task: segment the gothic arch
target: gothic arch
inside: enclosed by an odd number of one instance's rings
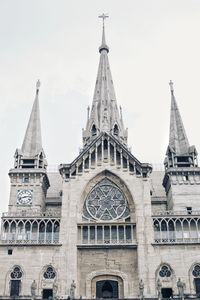
[[[160,279],[161,283],[162,283],[162,287],[167,288],[172,288],[172,290],[175,290],[176,288],[176,278],[175,273],[173,269],[169,263],[162,262],[158,267],[156,270],[155,275],[156,283],[155,281],[155,286],[158,279]],[[170,274],[166,272],[165,274],[161,275],[160,271],[161,272],[163,271],[163,267],[165,267],[167,268],[166,271],[168,270],[171,274]]]
[[[58,272],[57,268],[56,268],[51,264],[53,263],[49,263],[49,264],[44,265],[39,274],[39,283],[38,287],[39,289],[39,293],[42,292],[43,288],[48,288],[52,289],[53,288],[53,284],[54,282],[58,282]],[[47,270],[50,266],[51,267],[53,272],[55,273],[55,276],[46,276],[50,278],[46,278],[45,279],[44,274]]]
[[[195,276],[193,275],[193,271],[195,267],[196,266],[200,266],[200,261],[196,262],[194,262],[189,269],[188,273],[189,281],[190,292],[192,293],[196,293],[195,284],[194,280]],[[196,277],[196,278],[200,278],[200,275]]]
[[[93,122],[93,125],[91,127],[91,132],[92,136],[96,136],[97,134],[97,128],[95,124]]]
[[[87,197],[92,190],[93,189],[105,178],[106,178],[118,188],[122,191],[125,196],[127,203],[128,206],[130,211],[130,215],[131,219],[133,219],[133,215],[135,211],[134,201],[132,196],[126,184],[125,183],[119,176],[108,170],[104,170],[92,178],[86,185],[83,191],[81,198],[81,204],[80,206],[82,210],[83,210]]]
[[[23,281],[26,281],[26,274],[24,270],[21,265],[20,265],[14,264],[16,265],[12,265],[7,272],[5,278],[4,291],[4,295],[10,295],[10,286],[11,278],[11,274],[16,267],[20,269],[21,273],[22,273],[20,278],[19,278],[21,281],[21,287],[20,294],[23,294]]]
[[[119,127],[117,123],[115,123],[113,127],[113,135],[115,136],[119,136]]]
[[[106,276],[108,278],[116,278],[116,279],[118,278],[122,280],[123,290],[123,298],[128,298],[129,292],[128,288],[128,284],[129,280],[128,275],[118,270],[112,270],[101,269],[103,270],[95,271],[94,271],[90,273],[86,276],[86,297],[88,298],[92,298],[92,281],[96,278],[103,278],[103,276]]]

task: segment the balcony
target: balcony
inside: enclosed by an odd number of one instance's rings
[[[135,224],[128,223],[124,224],[93,224],[78,224],[78,243],[77,247],[80,248],[122,248],[124,247],[133,248],[137,247],[135,236]]]
[[[49,233],[48,232],[44,233],[43,232],[35,233],[25,232],[27,233],[4,233],[2,234],[0,244],[13,245],[54,245],[59,244],[59,232]]]
[[[154,236],[154,243],[159,244],[200,244],[200,216],[194,215],[183,215],[183,214],[178,216],[176,211],[176,214],[172,215],[163,216],[153,216]]]
[[[59,244],[60,218],[55,217],[39,217],[41,216],[34,217],[30,217],[26,216],[22,217],[12,217],[10,216],[2,218],[2,228],[1,232],[0,245],[23,245],[21,244],[28,245],[54,245]]]
[[[40,212],[42,211],[36,209],[32,210],[23,210],[15,212],[6,212],[2,213],[2,219],[7,218],[30,218],[34,217],[39,218],[59,218],[61,217],[61,213],[58,211],[49,210],[44,212]]]

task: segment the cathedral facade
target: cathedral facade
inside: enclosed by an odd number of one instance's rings
[[[169,142],[164,163],[165,171],[154,171],[151,164],[140,162],[128,149],[128,135],[124,125],[121,111],[118,107],[108,58],[109,48],[106,43],[103,23],[102,41],[99,48],[100,58],[92,105],[83,134],[83,148],[73,162],[59,165],[59,172],[48,172],[46,159],[42,144],[40,123],[39,102],[40,82],[36,87],[36,94],[22,147],[15,152],[14,167],[9,170],[10,184],[10,195],[8,211],[2,215],[0,243],[0,299],[10,299],[16,297],[23,299],[36,299],[95,298],[170,298],[180,294],[182,283],[182,293],[187,297],[196,297],[200,292],[200,173],[197,160],[197,152],[194,146],[190,146],[187,137],[175,97],[173,83],[170,81],[171,106]]]

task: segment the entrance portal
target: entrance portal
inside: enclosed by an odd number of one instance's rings
[[[96,298],[118,298],[118,282],[113,280],[101,280],[96,282]]]
[[[195,287],[196,291],[196,294],[200,294],[200,278],[194,278]]]
[[[51,289],[43,289],[43,298],[41,299],[52,299],[53,295],[53,290]]]
[[[11,280],[10,291],[10,296],[12,297],[19,296],[20,290],[20,288],[21,280]]]
[[[164,298],[168,298],[173,297],[172,288],[162,288],[161,291],[163,299]]]

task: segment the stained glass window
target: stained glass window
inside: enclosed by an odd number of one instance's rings
[[[200,277],[200,264],[196,264],[193,269],[192,273],[194,277]]]
[[[45,271],[43,275],[45,279],[54,279],[56,277],[56,273],[53,267],[51,266],[47,266]]]
[[[85,204],[84,211],[84,215],[88,218],[92,218],[96,220],[115,220],[121,218],[127,218],[130,214],[126,198],[123,192],[119,189],[117,185],[116,185],[108,179],[105,178],[99,182],[90,192],[87,197]]]
[[[171,275],[171,271],[169,267],[170,266],[164,265],[160,268],[159,275],[161,277],[170,277]]]

